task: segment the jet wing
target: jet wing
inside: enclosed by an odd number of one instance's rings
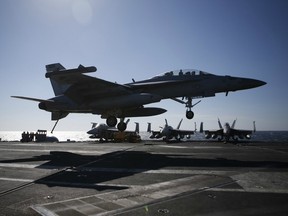
[[[152,135],[151,133],[150,138],[153,138],[151,139],[156,138],[157,138],[157,139],[162,137],[161,132],[159,131],[151,131]]]
[[[171,129],[171,134],[172,132],[173,136],[177,136],[180,135],[178,136],[193,135],[194,133],[194,131],[189,130],[185,130],[173,129],[172,131]]]
[[[218,129],[220,130],[205,130],[204,133],[206,138],[212,138],[210,137],[215,138],[219,136],[223,136],[223,129]]]
[[[97,78],[81,74],[80,72],[75,74],[62,74],[64,75],[58,74],[53,76],[53,80],[64,85],[69,86],[64,94],[75,101],[82,102],[88,102],[93,99],[102,98],[109,96],[114,96],[121,95],[130,94],[134,93],[130,87],[123,85],[111,82]]]
[[[113,132],[118,132],[120,131],[116,128],[109,128],[105,130],[108,130],[106,131]]]
[[[251,135],[252,133],[252,131],[250,130],[242,130],[234,129],[230,129],[230,132],[231,136],[246,137],[247,135]]]

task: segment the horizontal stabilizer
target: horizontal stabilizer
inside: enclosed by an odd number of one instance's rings
[[[46,69],[47,73],[45,75],[46,78],[50,78],[51,76],[62,75],[78,73],[80,74],[83,73],[88,73],[97,71],[97,68],[94,66],[90,66],[86,67],[80,64],[78,67],[78,68],[69,69],[65,69],[61,64],[58,63],[54,64],[46,65]]]
[[[33,101],[40,102],[55,102],[52,100],[41,99],[28,97],[19,96],[10,96],[13,98],[21,99]]]
[[[152,132],[151,127],[151,123],[149,122],[148,121],[147,132],[151,133],[149,132]]]

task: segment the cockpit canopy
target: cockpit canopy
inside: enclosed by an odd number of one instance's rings
[[[179,69],[181,70],[177,70],[166,72],[163,74],[158,75],[152,78],[168,77],[171,76],[197,76],[206,75],[210,75],[212,74],[203,71],[192,69]]]

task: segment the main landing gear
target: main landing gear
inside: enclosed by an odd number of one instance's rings
[[[106,124],[110,127],[115,127],[117,123],[117,118],[114,116],[109,116],[106,120]],[[117,129],[122,132],[126,130],[127,126],[127,123],[124,122],[124,118],[121,118],[120,121],[117,126]]]

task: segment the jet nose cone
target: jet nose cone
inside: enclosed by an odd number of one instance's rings
[[[259,86],[266,85],[267,83],[263,81],[257,80],[258,84],[256,85]]]
[[[266,82],[260,80],[252,79],[251,78],[250,85],[254,87],[258,87],[262,86],[266,84]]]
[[[96,130],[94,129],[90,129],[92,130],[87,131],[87,134],[95,134],[96,132]]]
[[[266,82],[259,80],[246,78],[246,79],[244,78],[241,83],[242,83],[243,87],[247,89],[250,88],[254,88],[259,87],[266,84]]]

